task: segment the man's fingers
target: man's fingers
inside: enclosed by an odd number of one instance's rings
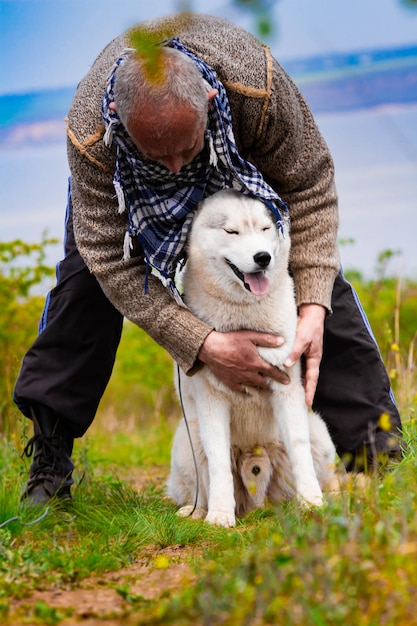
[[[301,340],[299,336],[296,335],[296,337],[291,354],[289,355],[284,363],[284,367],[291,367],[299,360],[306,350],[308,344],[303,340]]]
[[[311,381],[306,381],[305,392],[305,400],[308,407],[309,408],[311,408],[313,403],[316,390],[317,386],[317,378],[315,381],[309,380]]]
[[[269,388],[269,385],[267,379],[272,379],[279,383],[284,384],[284,385],[289,384],[290,380],[288,374],[277,367],[268,364],[265,369],[265,370],[260,373],[256,379],[252,379],[253,382],[247,384],[253,384],[253,386],[257,386],[263,388]]]
[[[248,339],[256,346],[261,347],[272,348],[281,346],[285,343],[285,339],[281,336],[277,336],[265,333],[255,332],[252,335],[248,334]]]
[[[277,382],[285,385],[290,383],[290,379],[288,375],[288,374],[277,367],[273,366],[268,372],[267,376],[271,378]]]
[[[305,395],[306,403],[309,408],[312,406],[317,386],[319,377],[320,365],[320,359],[315,357],[311,357],[306,359],[305,382]]]
[[[301,355],[301,353],[299,352],[295,352],[293,351],[289,356],[284,363],[285,367],[293,367],[294,364],[300,359]]]
[[[311,408],[313,403],[314,398],[318,380],[318,375],[314,374],[310,371],[308,376],[305,381],[305,400],[308,407]]]
[[[241,391],[241,385],[265,389],[269,389],[269,378],[283,384],[289,383],[289,378],[286,373],[273,366],[261,357],[257,347],[276,348],[284,343],[284,338],[264,333],[259,333],[251,331],[239,331],[228,333],[221,333],[213,330],[207,337],[199,353],[200,360],[208,365],[213,372],[224,384],[237,391]]]
[[[264,361],[260,361],[258,370],[230,368],[216,364],[211,366],[213,373],[228,386],[235,391],[241,391],[241,386],[263,389],[270,389],[270,378],[284,385],[290,382],[288,375],[277,367],[272,366]]]

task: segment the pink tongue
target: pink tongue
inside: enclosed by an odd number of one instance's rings
[[[246,284],[250,287],[250,291],[257,296],[261,296],[265,295],[268,291],[269,287],[269,280],[263,271],[251,273],[244,273],[244,280]]]

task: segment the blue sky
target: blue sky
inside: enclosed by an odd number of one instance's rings
[[[0,93],[18,93],[49,87],[73,86],[84,75],[97,54],[114,37],[139,20],[176,11],[187,5],[196,11],[221,15],[255,32],[255,21],[249,12],[236,7],[232,0],[160,0],[154,3],[141,0],[0,0],[0,21],[1,27],[0,48],[1,76]],[[281,0],[272,2],[275,28],[274,35],[268,42],[279,60],[291,59],[329,52],[358,50],[363,48],[394,47],[417,42],[417,10],[406,9],[403,0]]]
[[[415,243],[417,222],[417,103],[405,106],[387,106],[376,109],[316,115],[316,119],[334,157],[340,209],[340,239],[354,238],[355,243],[341,248],[344,267],[361,269],[367,276],[373,273],[377,255],[385,249],[401,250],[402,254],[392,266],[393,270],[417,278],[417,249]],[[140,20],[181,10],[187,0],[159,0],[153,4],[142,0],[0,0],[0,94],[28,93],[34,90],[59,87],[74,87],[87,71],[101,49],[114,37]],[[329,53],[394,48],[417,43],[417,11],[404,8],[404,0],[280,0],[273,4],[274,36],[267,42],[280,62]],[[0,148],[0,232],[4,241],[19,237],[29,241],[38,241],[46,227],[50,235],[62,238],[68,168],[66,157],[64,122],[62,122],[62,139],[43,147],[21,144],[15,149]],[[195,11],[208,12],[225,17],[256,33],[254,16],[233,4],[233,0],[188,0],[188,6]],[[60,245],[50,254],[50,263],[58,261],[62,253]]]

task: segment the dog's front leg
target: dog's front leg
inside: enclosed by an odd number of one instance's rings
[[[323,495],[315,471],[311,447],[309,427],[308,411],[304,401],[304,390],[301,384],[297,384],[292,381],[289,386],[284,388],[280,386],[274,393],[274,413],[277,417],[278,424],[280,433],[290,461],[294,480],[294,487],[298,498],[302,504],[312,506],[321,506],[323,502]]]
[[[235,523],[235,509],[234,486],[231,465],[230,426],[230,411],[224,397],[219,397],[212,391],[207,393],[206,389],[200,388],[196,398],[201,440],[207,458],[208,466],[209,482],[208,513],[205,520],[212,524],[225,527],[233,527]]]

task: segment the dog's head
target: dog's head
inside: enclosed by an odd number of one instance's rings
[[[258,446],[250,450],[244,451],[233,449],[232,465],[241,481],[246,493],[241,493],[235,498],[246,503],[244,508],[248,509],[263,507],[273,472],[273,467],[267,451],[264,447]],[[235,478],[235,486],[240,482]]]
[[[226,281],[229,294],[244,290],[256,297],[262,297],[268,293],[273,270],[280,264],[287,272],[289,249],[289,237],[286,232],[283,236],[277,227],[274,215],[261,200],[249,197],[228,188],[219,192],[203,201],[194,219],[191,231],[188,249],[190,261],[194,257],[200,265],[204,263],[207,271],[212,273],[217,280]]]

